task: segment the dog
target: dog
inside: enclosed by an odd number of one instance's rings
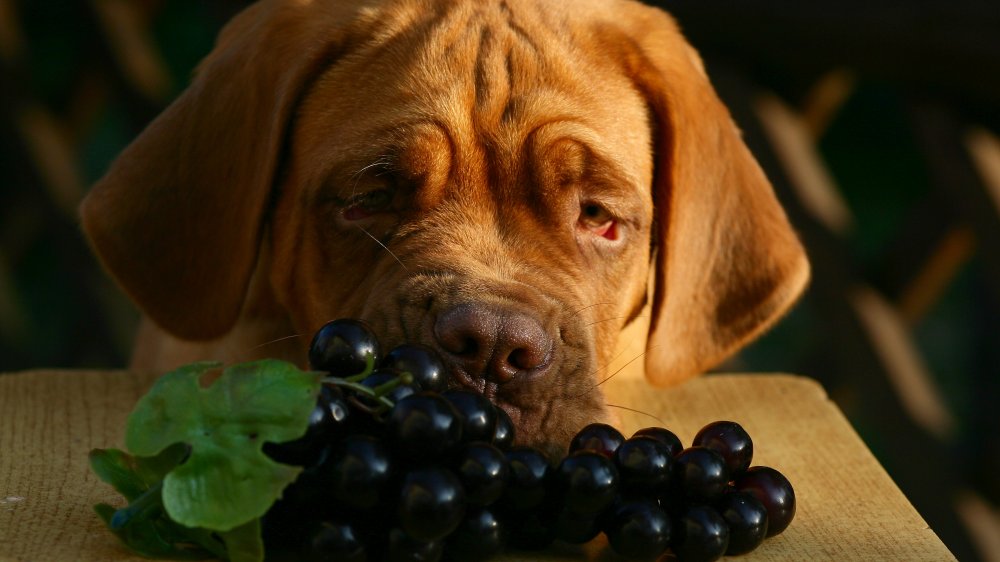
[[[806,255],[773,190],[707,78],[699,57],[667,13],[629,0],[261,0],[228,22],[187,89],[125,149],[81,204],[81,225],[101,263],[144,313],[131,368],[164,370],[196,359],[232,360],[252,354],[290,359],[303,366],[311,334],[329,319],[354,316],[370,324],[386,348],[405,341],[425,343],[438,351],[453,373],[453,384],[482,391],[510,413],[522,442],[565,441],[583,424],[613,418],[596,382],[606,375],[624,328],[644,320],[649,325],[644,357],[646,377],[654,386],[676,384],[717,364],[773,324],[795,301],[810,277]]]

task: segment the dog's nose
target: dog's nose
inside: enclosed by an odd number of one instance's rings
[[[539,322],[528,315],[521,312],[468,303],[456,306],[439,314],[434,327],[435,337],[449,359],[463,369],[472,377],[484,377],[498,383],[508,382],[521,373],[537,372],[546,367],[553,347],[553,342]]]

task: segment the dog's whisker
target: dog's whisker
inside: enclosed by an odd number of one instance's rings
[[[646,349],[625,363],[612,373],[594,385],[593,388],[596,388],[602,385],[621,372],[629,365],[638,359],[646,355],[649,349]]]
[[[255,351],[270,345],[296,338],[303,337],[303,334],[297,334],[297,333],[262,342],[253,346],[234,351],[233,356],[234,359],[243,360],[254,356]]]
[[[374,161],[358,170],[352,175],[352,179],[357,180],[367,171],[370,169],[378,167],[383,168],[387,168],[391,162],[389,155],[383,155]]]
[[[595,321],[585,326],[588,327],[601,323],[614,320],[618,320],[624,318],[629,318],[628,314],[623,316],[616,316]],[[649,316],[641,315],[634,318],[645,318]]]
[[[367,235],[378,244],[396,260],[403,269],[409,271],[407,267],[403,263],[389,248],[364,228],[360,225],[356,225],[359,229]]]
[[[588,309],[596,306],[607,305],[613,305],[618,303],[610,302],[598,302],[583,307],[571,313],[569,317],[573,317]]]
[[[634,357],[625,362],[625,364],[620,367],[586,390],[588,392],[600,386],[613,378],[638,359],[650,352],[648,351],[657,347],[656,345],[651,345]],[[616,360],[626,352],[623,350],[613,357],[611,359],[606,366],[596,370],[593,374],[597,374],[603,369],[611,365]],[[579,395],[582,396],[587,393]]]
[[[295,338],[302,337],[302,334],[294,334],[286,336],[263,342],[248,349],[247,351],[251,351],[270,345],[283,341]]]
[[[622,349],[609,360],[608,363],[599,367],[590,373],[589,372],[589,376],[595,376],[602,371],[608,368],[619,358],[625,353],[626,349]]]
[[[620,357],[628,350],[623,349],[613,356],[606,364],[599,366],[591,372],[587,373],[586,377],[595,377],[602,371],[608,368]],[[588,391],[592,389],[593,388],[588,388]],[[580,395],[575,397],[583,396],[583,394]]]
[[[648,412],[624,406],[606,403],[605,406],[612,408],[616,408],[624,410],[645,416],[651,418],[657,422],[662,426],[665,425],[664,420]]]
[[[585,396],[591,391],[595,389],[614,376],[630,363],[642,356],[645,352],[627,362],[613,373],[599,382],[587,388],[584,392],[571,397],[575,399]],[[624,354],[626,350],[622,350],[609,360],[607,364],[600,366],[596,369],[588,374],[588,377],[592,377],[611,366],[616,360]]]
[[[391,157],[388,155],[383,155],[369,164],[364,166],[356,171],[351,177],[352,182],[352,197],[357,191],[357,187],[361,180],[365,172],[373,168],[382,168],[381,172],[375,174],[376,178],[384,173],[388,173],[391,169]]]

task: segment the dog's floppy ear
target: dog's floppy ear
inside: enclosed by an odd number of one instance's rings
[[[352,18],[341,2],[264,1],[242,12],[225,27],[213,51],[200,65],[190,86],[126,148],[81,204],[82,226],[100,260],[142,310],[165,330],[185,339],[208,339],[225,333],[238,318],[257,257],[266,212],[288,125],[303,90],[314,76],[335,59],[346,42],[346,22]]]
[[[656,9],[636,5],[619,24],[625,26],[624,56],[629,73],[649,104],[653,118],[655,162],[654,184],[656,256],[655,281],[646,364],[647,379],[658,386],[677,383],[712,367],[767,328],[790,307],[808,282],[809,268],[805,253],[762,170],[746,147],[734,122],[714,91],[694,50],[688,45],[670,17]]]

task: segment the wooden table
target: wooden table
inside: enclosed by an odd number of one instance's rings
[[[897,488],[820,386],[810,379],[787,375],[710,375],[673,389],[657,390],[634,378],[612,379],[607,385],[608,403],[640,410],[659,419],[623,410],[621,424],[625,432],[656,424],[670,428],[688,444],[698,429],[712,420],[728,419],[740,422],[755,439],[755,464],[771,465],[786,474],[796,489],[797,516],[788,529],[739,561],[854,561],[895,560],[911,562],[955,559]],[[117,371],[34,371],[0,376],[0,562],[141,561],[120,546],[91,510],[96,502],[120,503],[120,498],[88,471],[87,453],[93,447],[122,447],[124,420],[136,400],[150,387],[153,376]],[[530,560],[615,559],[599,541],[584,548],[559,548]]]

